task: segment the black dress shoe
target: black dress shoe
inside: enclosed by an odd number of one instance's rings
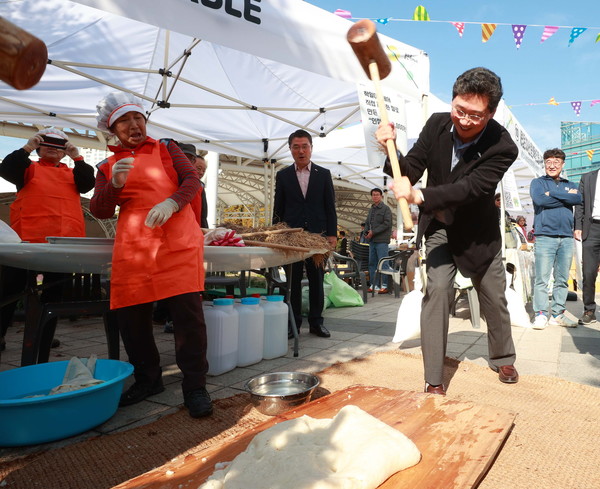
[[[314,334],[320,337],[324,337],[329,338],[331,335],[329,331],[322,325],[318,325],[316,326],[311,326],[309,330],[311,334]]]

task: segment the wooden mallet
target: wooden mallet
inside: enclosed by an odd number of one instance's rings
[[[5,19],[0,16],[0,79],[16,89],[21,90],[29,89],[38,83],[45,71],[48,59],[47,48],[43,41]]]
[[[374,84],[379,112],[381,120],[385,125],[389,123],[388,115],[380,84],[380,80],[388,76],[392,69],[391,64],[378,38],[375,25],[370,19],[364,19],[355,23],[349,30],[347,34],[347,39],[364,70]],[[395,143],[392,139],[387,139],[387,149],[392,168],[393,177],[396,181],[402,176],[398,160]],[[412,217],[406,199],[402,198],[399,202],[403,220],[404,228],[409,232],[413,227]]]

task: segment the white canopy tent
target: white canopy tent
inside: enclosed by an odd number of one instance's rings
[[[148,135],[157,138],[170,138],[195,144],[198,149],[224,154],[220,159],[219,199],[224,206],[242,202],[249,206],[270,201],[268,182],[278,167],[289,159],[287,136],[299,127],[314,135],[316,149],[339,129],[360,123],[356,82],[369,82],[345,38],[351,22],[299,0],[219,2],[171,1],[165,16],[165,2],[157,0],[81,0],[77,3],[64,0],[24,0],[0,4],[0,15],[38,36],[48,45],[50,63],[40,83],[28,91],[17,91],[0,82],[0,121],[4,121],[1,134],[28,138],[38,127],[52,125],[70,130],[75,144],[104,149],[106,142],[102,134],[95,134],[95,105],[108,91],[127,90],[142,98],[149,114]],[[379,36],[392,61],[393,71],[382,83],[400,93],[420,116],[409,120],[409,131],[418,132],[422,124],[421,97],[428,92],[429,61],[426,53],[384,36]],[[343,150],[333,163],[318,162],[330,167],[339,185],[355,191],[382,185],[381,169],[345,163]]]

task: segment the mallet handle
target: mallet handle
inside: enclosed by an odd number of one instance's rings
[[[380,85],[380,79],[378,66],[376,61],[372,60],[369,64],[369,69],[370,77],[375,87],[377,101],[380,116],[382,123],[389,124],[385,102]],[[393,176],[394,180],[398,180],[402,176],[398,159],[395,143],[393,139],[388,139],[386,143],[388,155],[391,163]],[[406,231],[411,231],[413,227],[412,217],[406,199],[402,198],[399,201],[404,227]]]

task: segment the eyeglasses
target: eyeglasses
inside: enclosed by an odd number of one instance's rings
[[[564,161],[560,159],[547,159],[549,160],[545,160],[545,166],[549,168],[552,167],[559,167],[563,165],[564,163]]]
[[[474,123],[478,123],[482,122],[485,118],[486,117],[481,115],[475,114],[468,114],[462,110],[454,106],[452,107],[459,119],[462,119],[470,121]]]

